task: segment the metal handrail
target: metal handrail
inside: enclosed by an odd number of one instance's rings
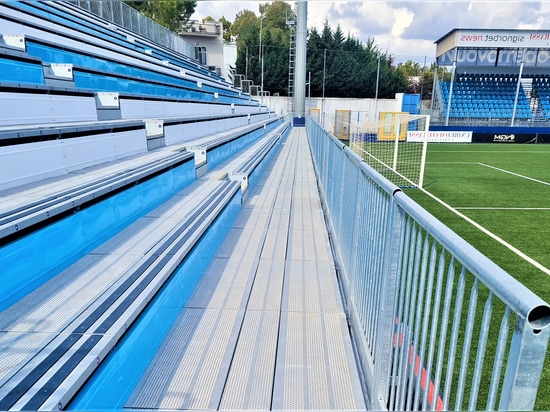
[[[182,54],[196,61],[194,45],[186,41],[181,37],[142,14],[120,0],[69,0],[69,2],[74,4],[112,23],[116,24],[129,30],[171,50]]]
[[[311,147],[349,319],[366,382],[366,389],[373,410],[479,410],[533,410],[550,334],[550,306],[536,295],[449,229],[377,172],[308,116],[306,126]]]

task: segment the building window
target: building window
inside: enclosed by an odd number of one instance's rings
[[[198,61],[201,64],[206,65],[207,63],[206,47],[196,46],[195,49],[195,57]]]

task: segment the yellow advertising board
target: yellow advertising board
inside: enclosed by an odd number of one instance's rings
[[[308,113],[310,116],[318,122],[322,121],[321,120],[320,113],[320,109],[318,108],[309,108]]]
[[[350,132],[351,114],[351,110],[335,110],[334,136],[341,140],[349,140]]]
[[[407,131],[407,123],[405,122],[399,124],[396,120],[397,115],[409,115],[405,112],[380,112],[380,122],[388,122],[384,125],[381,125],[378,132],[378,141],[395,141],[396,137],[396,133],[399,133],[398,140],[401,141],[406,141]]]

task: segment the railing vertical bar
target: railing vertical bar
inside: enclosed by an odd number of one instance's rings
[[[429,318],[431,309],[432,295],[437,256],[436,243],[433,241],[431,248],[429,246],[430,240],[426,234],[424,255],[425,253],[423,273],[427,280],[427,286],[422,288],[423,296],[419,301],[420,306],[424,300],[424,308],[422,312],[421,331],[421,339],[418,352],[415,357],[418,359],[418,373],[416,381],[415,395],[414,410],[425,410],[426,404],[420,404],[424,393],[427,393],[427,389],[422,387],[423,366],[425,362],[426,345],[429,325]],[[429,379],[429,374],[426,378]],[[429,383],[426,381],[426,385]]]
[[[388,276],[392,277],[396,274],[389,272],[387,265],[394,263],[386,256],[389,252],[388,248],[391,247],[392,237],[389,233],[393,228],[389,214],[391,213],[382,205],[383,197],[381,193],[377,190],[377,206],[384,210],[382,217],[377,223],[377,239],[383,240],[377,244],[381,247],[376,249],[376,273],[385,275],[374,276],[375,282],[373,290],[374,298],[370,308],[372,315],[372,330],[373,336],[375,336],[382,313],[387,313],[388,309],[386,308],[387,304],[381,295],[385,293],[384,286],[389,281]],[[378,353],[378,346],[380,343],[378,339],[374,338],[373,340],[375,343],[374,353]]]
[[[409,365],[407,397],[406,409],[411,411],[413,402],[413,387],[415,383],[415,365],[414,356],[416,351],[415,348],[418,342],[420,318],[420,305],[417,303],[422,301],[424,276],[423,275],[424,271],[425,259],[422,259],[422,252],[426,247],[424,242],[422,242],[422,229],[418,228],[417,236],[415,262],[413,285],[413,298],[411,302],[411,315],[410,319],[413,323],[412,330],[413,337],[409,347],[408,345],[406,349],[409,353]],[[420,286],[418,283],[420,278]],[[417,298],[417,293],[419,297]]]
[[[490,411],[494,411],[502,372],[506,350],[510,321],[509,323],[510,315],[510,309],[507,307],[503,316],[499,333],[499,337],[496,352],[495,361],[493,367],[492,377],[488,397],[487,406],[486,410]]]
[[[474,371],[472,382],[472,386],[469,401],[469,410],[475,410],[477,405],[477,401],[479,394],[479,388],[486,351],[488,337],[491,321],[493,303],[492,305],[493,294],[490,292],[486,301],[483,315],[479,340],[477,351],[476,361]]]
[[[357,272],[352,272],[351,276],[354,278],[354,290],[353,294],[356,306],[359,314],[363,331],[365,331],[365,315],[364,310],[365,300],[365,283],[369,275],[368,270],[368,250],[367,246],[368,232],[364,229],[363,234],[360,238],[360,247],[358,253],[358,259]],[[362,226],[367,225],[370,218],[368,208],[367,206],[370,195],[370,189],[366,184],[363,190],[362,200],[364,199],[361,209],[360,223]],[[355,273],[361,273],[363,276],[354,276]]]
[[[408,360],[406,357],[408,353],[408,349],[410,341],[409,315],[410,313],[412,287],[412,281],[414,262],[414,254],[416,237],[415,226],[408,215],[404,220],[406,227],[406,241],[403,250],[405,262],[403,266],[404,273],[406,274],[405,289],[405,299],[402,312],[402,318],[398,319],[400,331],[398,338],[400,343],[399,359],[398,379],[396,395],[396,406],[395,410],[403,410],[405,402],[406,391],[405,391]]]
[[[428,347],[429,348],[427,365],[426,368],[428,376],[426,377],[431,378],[436,345],[437,329],[439,318],[439,310],[441,303],[441,297],[445,267],[445,251],[443,250],[440,255],[437,270],[437,278],[435,294],[435,299],[432,312],[432,321],[430,331],[430,339]],[[423,401],[424,409],[428,410],[428,402],[435,406],[437,403],[436,399],[438,394],[434,391],[431,392],[431,398],[427,399],[429,394],[430,396],[429,383],[427,383],[427,388],[425,388]],[[436,244],[434,241],[434,250]]]
[[[421,383],[422,379],[417,377],[422,376],[422,366],[424,362],[424,347],[426,343],[426,339],[428,319],[430,309],[427,305],[427,298],[425,302],[425,296],[428,297],[430,293],[429,290],[430,284],[431,272],[433,268],[430,247],[430,240],[427,233],[424,239],[424,244],[422,250],[422,264],[420,272],[420,286],[417,304],[418,308],[416,314],[416,320],[414,324],[415,334],[413,347],[414,351],[412,355],[413,374],[416,378],[414,387],[413,410],[418,410],[422,391]],[[426,279],[428,282],[428,286],[426,286]],[[424,308],[421,306],[424,301]]]
[[[478,290],[478,281],[476,277],[471,290],[466,327],[466,332],[463,339],[464,343],[462,355],[462,359],[460,365],[460,371],[457,392],[457,397],[455,405],[455,410],[461,410],[466,384],[467,375],[470,356],[470,351],[473,335],[473,331],[476,314]]]
[[[408,357],[409,349],[412,339],[410,324],[410,319],[414,316],[412,303],[415,298],[414,266],[416,265],[415,259],[416,257],[416,242],[418,238],[416,231],[416,225],[410,218],[408,223],[411,233],[411,242],[407,252],[409,256],[409,261],[407,279],[407,290],[406,301],[404,309],[404,319],[402,320],[403,328],[403,339],[401,353],[403,359],[401,363],[401,369],[399,375],[401,381],[399,386],[401,393],[400,399],[397,410],[404,410],[406,406],[406,389],[408,382],[407,378],[409,373],[409,366]]]
[[[402,360],[402,355],[403,349],[402,345],[403,329],[403,324],[402,322],[404,315],[407,275],[408,253],[405,252],[409,243],[410,235],[410,226],[406,224],[406,217],[402,214],[400,224],[404,227],[401,232],[400,247],[401,252],[400,273],[400,283],[397,292],[399,294],[396,309],[395,317],[394,351],[393,355],[392,370],[391,376],[393,377],[390,388],[389,397],[388,410],[393,411],[395,408],[399,391],[399,377],[398,373]]]
[[[447,340],[448,325],[453,292],[455,270],[454,269],[454,257],[451,257],[448,267],[447,273],[446,288],[444,300],[444,304],[439,339],[438,354],[436,364],[436,373],[434,381],[434,393],[436,397],[439,394],[441,382],[441,378],[443,371],[443,366],[445,355],[445,351]],[[432,410],[436,409],[437,404],[435,401],[432,406]]]
[[[388,402],[388,387],[391,381],[391,361],[394,350],[393,340],[395,329],[395,310],[397,298],[397,286],[400,281],[400,269],[399,258],[401,247],[400,241],[402,232],[401,217],[400,211],[395,204],[390,204],[385,213],[387,223],[386,228],[381,227],[380,233],[385,237],[382,250],[384,259],[382,263],[378,299],[380,303],[376,325],[376,358],[375,371],[379,384],[378,395],[386,406]]]
[[[365,273],[369,275],[363,278],[363,285],[365,293],[363,305],[365,329],[369,343],[371,344],[371,353],[376,354],[373,336],[374,336],[373,326],[374,322],[373,317],[374,317],[373,308],[376,304],[375,289],[375,285],[377,280],[376,271],[377,266],[376,255],[373,249],[377,247],[375,242],[372,246],[368,243],[364,245],[366,249],[365,254],[366,262]],[[370,187],[369,200],[367,208],[369,219],[368,224],[370,235],[368,240],[372,241],[378,237],[376,221],[373,217],[372,212],[376,207],[376,194],[375,188]]]
[[[459,278],[456,297],[456,301],[454,310],[453,325],[451,335],[449,352],[447,370],[445,382],[443,410],[449,410],[448,406],[450,402],[450,395],[453,381],[454,367],[457,351],[458,338],[459,334],[465,289],[466,277],[466,271],[465,267],[462,267],[461,273]]]
[[[364,266],[362,264],[363,255],[359,251],[364,250],[363,243],[363,236],[360,236],[366,232],[360,229],[362,226],[362,222],[364,218],[364,213],[361,206],[364,204],[365,192],[365,180],[361,178],[361,173],[358,173],[358,178],[356,183],[358,188],[358,196],[356,206],[356,213],[354,217],[354,221],[355,223],[353,233],[352,251],[351,256],[353,265],[350,270],[350,273],[365,273],[361,271]],[[345,272],[348,277],[346,280],[349,288],[348,293],[346,297],[348,302],[348,307],[350,306],[352,297],[357,293],[357,282],[358,276],[351,276],[346,270]]]

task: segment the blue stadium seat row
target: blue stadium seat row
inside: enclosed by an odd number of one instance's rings
[[[49,4],[38,2],[21,3],[19,2],[13,6],[39,16],[42,18],[59,23],[78,31],[108,41],[115,42],[135,51],[144,52],[149,49],[159,47],[158,45],[146,44],[138,41],[134,42],[129,41],[127,36],[122,32],[115,31],[97,23],[97,16],[90,15],[90,20],[85,19],[81,10],[75,13],[70,12],[67,8],[70,5],[64,2],[53,2]],[[210,71],[205,67],[190,59],[185,56],[179,56],[172,52],[170,53],[161,53],[166,56],[170,56],[170,60],[177,60],[178,64],[197,73],[201,73],[207,76],[221,80],[215,73]]]
[[[5,164],[12,164],[9,176],[2,176],[0,190],[42,179],[59,176],[77,170],[175,145],[181,146],[216,133],[227,132],[239,127],[252,126],[274,119],[274,113],[240,90],[181,53],[170,50],[126,29],[115,25],[66,1],[20,2],[0,2],[0,152]]]
[[[214,101],[214,93],[218,93],[221,103],[231,103],[248,104],[250,99],[235,90],[222,89],[208,85],[202,85],[201,91],[197,90],[197,82],[187,79],[153,71],[125,64],[100,57],[68,49],[62,46],[50,44],[44,44],[34,39],[27,39],[27,52],[32,56],[41,58],[43,62],[67,64],[75,65],[74,71],[76,87],[79,87],[105,91],[132,92],[139,94],[147,94],[158,95],[159,91],[155,90],[151,93],[145,91],[147,84],[175,90],[180,88],[180,93],[171,93],[165,95],[185,98],[189,98],[188,94],[194,94],[196,99],[203,95],[203,101]],[[101,87],[96,85],[92,86],[87,82],[81,83],[76,82],[79,67],[99,73],[105,73],[113,77],[123,78],[132,85],[137,85],[136,89],[124,87],[122,83],[118,85],[114,82],[105,81],[105,86]]]
[[[22,55],[9,53],[0,51],[0,82],[9,82],[35,84],[45,85],[41,60],[34,59],[34,60]]]
[[[41,39],[26,36],[26,50],[28,58],[39,58],[42,64],[74,64],[75,87],[104,91],[146,94],[155,97],[161,94],[176,98],[187,99],[191,98],[204,101],[257,107],[260,104],[216,76],[204,67],[195,62],[191,65],[189,59],[176,53],[169,54],[160,46],[147,49],[143,46],[136,46],[136,42],[128,41],[126,36],[83,18],[67,11],[60,10],[66,2],[47,4],[39,2],[17,3],[2,4],[2,7],[26,13],[34,13],[42,19],[53,20],[57,23],[88,36],[93,36],[93,41],[87,40],[91,47],[77,49],[65,44],[64,38],[70,38],[70,34],[57,34],[57,42],[50,39]],[[16,70],[5,70],[15,74],[1,78],[0,81],[40,84],[46,84],[40,75],[41,63],[35,59],[33,62],[17,63],[20,67]],[[88,71],[107,74],[103,82],[96,77],[93,82],[89,80],[89,74],[81,74]],[[166,60],[154,56],[155,54],[164,56]],[[125,79],[118,84],[113,79]],[[81,83],[75,80],[85,79]],[[0,9],[0,17],[4,10]],[[165,95],[164,90],[170,90]]]
[[[509,75],[469,74],[463,73],[458,75],[453,85],[452,96],[450,96],[450,82],[440,82],[440,93],[445,113],[451,100],[449,117],[457,119],[492,119],[507,120],[513,117],[520,120],[528,120],[533,118],[533,113],[528,99],[521,85],[517,103],[515,99],[518,79],[517,75]],[[516,103],[516,109],[515,116],[513,110]]]

